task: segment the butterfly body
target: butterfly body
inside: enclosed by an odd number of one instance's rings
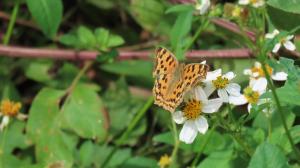
[[[175,108],[182,102],[184,93],[188,91],[200,81],[200,80],[205,78],[209,67],[205,64],[195,63],[186,65],[178,62],[176,58],[171,52],[164,48],[160,47],[156,50],[156,58],[155,63],[156,61],[155,67],[153,71],[153,76],[156,77],[153,89],[153,94],[155,99],[154,103],[158,105],[171,112],[174,112]]]

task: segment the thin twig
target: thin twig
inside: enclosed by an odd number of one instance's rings
[[[38,30],[40,30],[34,22],[18,18],[16,21],[16,25],[17,24],[28,27]],[[0,19],[7,21],[9,21],[11,17],[12,16],[4,12],[0,11]]]
[[[78,51],[74,50],[56,49],[29,48],[25,47],[9,46],[0,45],[0,56],[14,57],[25,58],[49,58],[53,59],[74,60],[94,60],[99,53],[96,51]],[[212,58],[250,58],[251,54],[250,50],[246,49],[224,49],[220,50],[195,50],[191,51],[186,54],[187,59]],[[155,54],[154,53],[154,49],[153,51],[119,51],[119,60],[134,59],[151,59],[151,55]]]

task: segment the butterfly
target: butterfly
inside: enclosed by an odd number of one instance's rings
[[[205,78],[207,73],[209,69],[208,65],[200,63],[193,63],[185,65],[184,63],[179,63],[175,56],[170,51],[165,48],[160,47],[155,50],[155,54],[156,52],[155,65],[153,71],[153,76],[155,79],[154,86],[152,91],[154,96],[154,104],[158,105],[171,112],[174,112],[177,106],[181,103],[183,99],[183,95],[198,83]]]

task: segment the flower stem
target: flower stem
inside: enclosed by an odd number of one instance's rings
[[[174,146],[171,156],[172,161],[173,165],[175,160],[176,162],[177,158],[177,154],[180,143],[179,139],[178,138],[178,134],[176,125],[171,116],[172,124],[172,128],[174,139]]]
[[[114,148],[107,157],[104,161],[101,167],[106,167],[107,164],[117,150],[117,147],[121,146],[126,140],[133,129],[139,122],[146,112],[150,107],[153,103],[153,98],[152,96],[148,98],[148,99],[144,105],[138,112],[132,120],[127,128],[123,133],[120,138],[116,141]]]
[[[4,147],[5,149],[4,145],[5,146],[7,131],[7,127],[4,127],[4,131],[1,137],[1,141],[0,156],[0,163],[1,167],[5,167],[4,163],[5,157],[4,158],[5,154],[5,150]]]
[[[3,44],[6,45],[9,43],[10,39],[14,26],[17,16],[19,8],[19,4],[17,1],[16,4],[14,6],[12,13],[11,18],[9,22],[8,28],[5,35],[3,40]]]
[[[267,70],[266,66],[264,62],[262,62],[262,68],[266,76],[267,81],[270,88],[278,110],[284,128],[288,139],[292,148],[293,149],[295,154],[297,157],[298,158],[300,158],[300,153],[298,149],[297,149],[289,131],[288,128],[286,121],[285,116],[282,109],[278,96],[276,92],[275,87],[272,82],[269,72]],[[298,164],[300,161],[299,159],[297,159]]]
[[[204,150],[206,145],[207,145],[211,137],[211,136],[215,129],[217,124],[214,123],[213,126],[208,134],[208,136],[207,136],[202,144],[201,148],[200,149],[200,150],[195,157],[195,158],[192,163],[191,166],[191,168],[194,168],[198,163],[202,153],[203,153]]]

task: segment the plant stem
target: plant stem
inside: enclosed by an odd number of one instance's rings
[[[198,163],[202,153],[203,153],[204,150],[206,145],[207,145],[210,139],[212,134],[214,131],[216,127],[216,125],[214,122],[213,126],[208,134],[208,136],[207,136],[202,144],[202,145],[200,149],[200,150],[195,157],[195,158],[192,163],[191,166],[191,168],[194,168],[197,164]]]
[[[5,149],[4,149],[7,133],[7,127],[8,126],[4,127],[4,131],[1,137],[1,141],[0,156],[0,163],[1,167],[6,167],[4,166],[4,162],[5,156],[4,158],[5,154]]]
[[[285,130],[286,134],[291,146],[294,151],[294,152],[297,157],[297,158],[300,158],[300,153],[298,149],[297,149],[289,131],[288,128],[285,118],[285,116],[282,109],[278,96],[276,92],[275,87],[272,82],[269,72],[267,70],[266,66],[264,62],[262,62],[262,68],[264,72],[270,88],[277,107],[278,111],[280,115],[281,120]],[[297,162],[300,163],[300,160],[298,159],[297,160]]]
[[[83,67],[77,75],[72,82],[70,86],[67,90],[67,94],[70,94],[73,90],[81,78],[87,70],[91,66],[93,62],[92,61],[88,61],[86,62],[85,62]]]
[[[180,143],[180,142],[178,138],[178,134],[176,125],[172,118],[173,117],[170,117],[172,121],[172,128],[174,140],[174,147],[171,155],[172,163],[176,163],[174,161],[178,160],[177,159],[177,154]]]
[[[120,138],[116,141],[116,145],[119,146],[123,144],[125,140],[126,140],[133,129],[138,123],[144,115],[148,109],[153,103],[153,98],[151,95],[151,98],[150,96],[144,105],[138,112],[132,120],[127,128],[123,133]]]
[[[204,29],[208,26],[209,22],[206,18],[205,18],[202,23],[199,27],[196,32],[192,38],[192,39],[184,49],[184,52],[186,52],[194,43]]]
[[[16,4],[14,6],[11,17],[9,23],[8,28],[5,35],[3,40],[3,44],[6,45],[9,43],[10,39],[14,26],[17,16],[19,8],[19,4],[17,1]]]
[[[144,115],[148,109],[153,103],[153,98],[152,96],[148,98],[148,99],[144,105],[138,112],[132,120],[127,128],[123,133],[120,138],[116,141],[114,148],[110,153],[101,166],[102,167],[106,167],[107,164],[117,150],[117,147],[121,146],[128,137],[131,132],[133,129],[138,123]]]

